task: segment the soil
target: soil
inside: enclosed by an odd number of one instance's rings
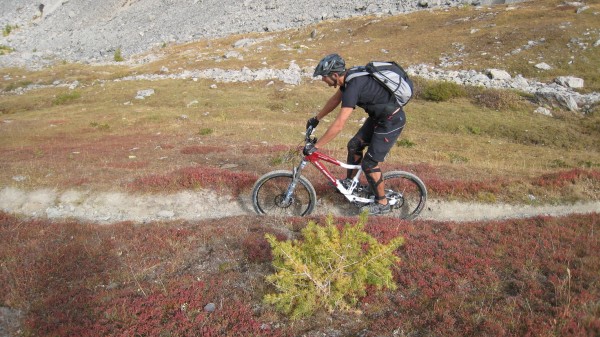
[[[218,195],[211,191],[185,191],[172,194],[128,194],[121,192],[102,192],[69,190],[61,192],[50,189],[41,189],[29,191],[8,187],[0,190],[0,210],[31,217],[45,217],[51,219],[59,219],[74,218],[82,221],[105,224],[127,221],[142,223],[157,221],[186,220],[190,221],[221,218],[234,216],[255,214],[248,196],[244,195],[236,199]],[[600,201],[595,201],[566,205],[521,205],[499,204],[481,204],[450,201],[428,200],[425,208],[418,219],[440,221],[468,222],[531,217],[544,215],[551,216],[558,216],[576,213],[588,213],[600,211]],[[349,204],[343,203],[340,207],[320,200],[313,214],[319,215],[328,214],[351,216],[357,214],[357,209]]]

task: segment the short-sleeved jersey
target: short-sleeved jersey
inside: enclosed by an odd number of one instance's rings
[[[371,76],[359,76],[345,83],[339,88],[342,92],[342,107],[347,107],[354,108],[358,106],[362,108],[371,116],[379,107],[391,104],[397,105],[394,96]]]

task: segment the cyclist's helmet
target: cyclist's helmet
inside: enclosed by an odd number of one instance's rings
[[[330,54],[323,58],[316,67],[314,73],[313,77],[323,76],[327,76],[332,73],[339,73],[345,71],[345,63],[344,59],[337,54]]]

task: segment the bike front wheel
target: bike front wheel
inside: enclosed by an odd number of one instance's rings
[[[252,190],[252,202],[254,209],[258,214],[280,216],[302,216],[309,215],[313,210],[316,204],[317,199],[315,190],[311,183],[305,178],[300,176],[290,197],[286,202],[285,197],[293,180],[293,172],[281,170],[267,173],[258,179]]]
[[[427,191],[424,183],[416,176],[410,173],[401,171],[391,171],[384,173],[383,177],[386,195],[392,208],[392,214],[403,219],[411,220],[417,217],[424,207],[427,197]]]

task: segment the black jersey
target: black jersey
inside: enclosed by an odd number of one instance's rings
[[[394,107],[398,106],[394,97],[389,91],[373,78],[370,76],[360,76],[354,78],[350,81],[346,82],[339,88],[342,92],[342,107],[347,107],[354,108],[358,106],[362,108],[371,116],[378,115],[382,109],[388,110],[390,105]]]

